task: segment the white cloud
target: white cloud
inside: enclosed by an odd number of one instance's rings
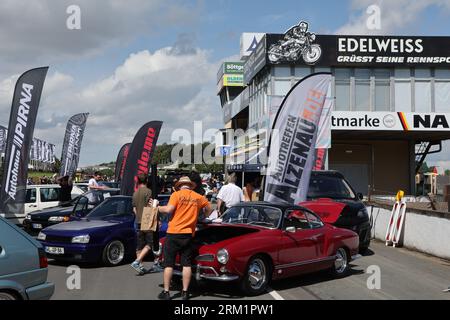
[[[179,0],[80,0],[42,0],[38,1],[18,0],[1,0],[0,5],[0,42],[2,46],[0,53],[0,58],[2,62],[2,73],[11,73],[28,69],[38,65],[50,65],[70,59],[77,59],[98,54],[110,47],[125,45],[140,35],[151,35],[170,27],[187,25],[196,23],[198,11]],[[69,30],[66,26],[66,21],[70,15],[65,12],[69,5],[78,5],[81,10],[81,30]]]
[[[215,81],[219,63],[211,62],[208,51],[192,47],[188,50],[181,50],[176,45],[151,52],[145,50],[131,54],[109,77],[77,89],[71,76],[57,72],[48,75],[44,89],[34,136],[56,143],[60,153],[66,122],[72,114],[83,112],[90,113],[84,138],[80,165],[97,163],[114,160],[121,145],[132,140],[133,136],[144,123],[153,120],[162,120],[164,123],[159,142],[169,141],[173,130],[183,128],[193,131],[193,122],[202,120],[204,129],[223,127],[219,100],[215,93]],[[8,114],[14,85],[17,75],[0,82],[0,105],[5,105],[5,100],[10,102],[1,110]]]
[[[416,23],[422,12],[430,6],[437,6],[446,10],[450,10],[450,2],[447,0],[423,0],[419,1],[401,0],[389,1],[377,0],[353,0],[351,6],[351,10],[357,14],[351,14],[348,22],[337,30],[335,34],[381,34],[385,35],[392,34],[401,30],[407,31],[409,26]],[[367,8],[374,4],[379,6],[381,10],[381,30],[369,30],[366,25],[367,19],[369,16],[366,12]]]

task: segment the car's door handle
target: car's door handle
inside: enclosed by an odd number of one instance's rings
[[[36,208],[37,208],[37,205],[29,205],[29,207]]]

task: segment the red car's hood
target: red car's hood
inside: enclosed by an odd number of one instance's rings
[[[313,201],[309,201],[300,203],[300,205],[314,212],[325,222],[331,224],[335,223],[337,221],[346,205],[345,203],[337,202],[327,198],[319,199]]]
[[[212,245],[217,243],[222,242],[249,234],[255,233],[260,231],[260,228],[252,226],[239,225],[219,224],[212,224],[208,225],[197,232],[195,236],[194,241],[197,245]]]

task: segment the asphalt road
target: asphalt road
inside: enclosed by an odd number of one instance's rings
[[[273,282],[271,285],[272,291],[258,297],[251,298],[243,297],[236,285],[216,283],[192,290],[193,299],[215,299],[224,300],[231,299],[236,300],[240,299],[271,300],[277,299],[292,300],[323,300],[327,299],[340,300],[355,299],[360,300],[419,299],[432,300],[443,299],[450,300],[450,293],[442,291],[450,286],[450,262],[430,257],[404,249],[397,249],[385,247],[383,243],[373,242],[369,254],[353,262],[351,274],[343,279],[333,279],[324,272]],[[51,299],[88,300],[92,299],[125,300],[131,299],[144,300],[155,300],[158,294],[162,289],[162,273],[144,275],[138,277],[128,264],[113,268],[101,268],[93,266],[81,266],[81,289],[69,290],[66,285],[67,280],[70,275],[66,273],[68,264],[50,262],[49,271],[49,280],[55,283],[55,293]],[[379,267],[381,274],[380,289],[368,289],[367,284],[368,278],[372,275],[367,273],[368,268],[375,265]],[[177,295],[179,288],[175,287],[172,294]],[[145,266],[151,266],[149,261]]]

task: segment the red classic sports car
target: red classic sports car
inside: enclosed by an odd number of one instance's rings
[[[311,211],[301,206],[285,206],[262,202],[243,203],[228,209],[222,217],[221,223],[210,224],[200,228],[194,238],[195,253],[194,266],[194,273],[197,280],[226,281],[239,281],[242,289],[247,295],[259,295],[265,291],[270,281],[322,270],[328,269],[337,277],[345,276],[349,269],[349,262],[357,257],[359,240],[358,235],[352,231],[338,228],[328,224],[323,223],[319,217]],[[174,274],[181,275],[180,270],[175,270]]]

